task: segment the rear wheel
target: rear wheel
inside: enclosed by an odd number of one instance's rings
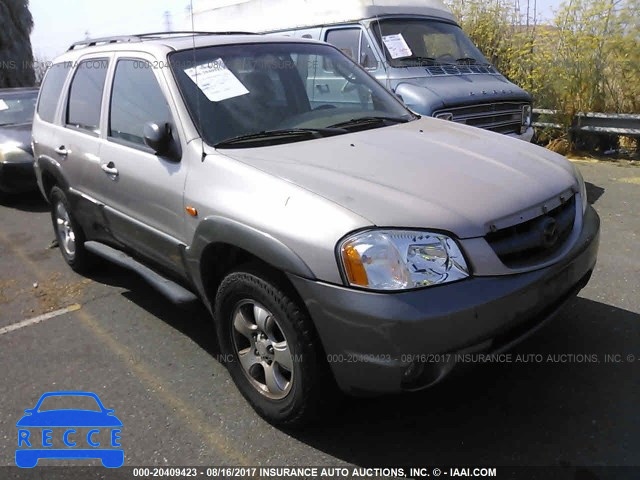
[[[266,270],[253,267],[246,267],[228,274],[219,287],[215,304],[215,314],[220,344],[227,368],[240,391],[258,413],[269,422],[287,427],[299,427],[316,418],[323,407],[331,405],[336,398],[337,391],[311,321],[306,312],[296,301],[285,286]]]
[[[85,237],[83,232],[71,213],[71,209],[68,201],[63,191],[58,187],[53,187],[50,194],[51,213],[52,222],[57,242],[64,259],[71,268],[78,273],[82,273],[88,271],[93,265],[94,259],[90,253],[84,247]]]

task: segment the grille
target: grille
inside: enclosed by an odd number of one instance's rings
[[[512,133],[520,133],[522,122],[522,108],[528,103],[505,102],[499,103],[485,104],[451,108],[441,110],[434,112],[433,116],[437,116],[445,113],[449,113],[453,115],[452,121],[505,134]]]
[[[501,261],[509,268],[518,268],[538,264],[548,260],[562,248],[571,234],[575,220],[576,203],[574,194],[569,200],[545,214],[526,222],[487,234],[485,238]]]

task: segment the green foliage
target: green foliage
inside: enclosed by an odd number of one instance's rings
[[[0,0],[0,88],[33,86],[35,82],[33,66],[33,57],[30,39],[30,34],[33,27],[33,19],[28,7],[28,0]]]
[[[561,110],[567,123],[577,111],[640,113],[640,9],[640,0],[565,0],[550,23],[540,24],[535,0],[450,0],[450,4],[465,31],[485,54],[507,77],[533,94],[536,107]]]

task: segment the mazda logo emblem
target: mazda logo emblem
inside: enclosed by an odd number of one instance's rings
[[[559,235],[557,224],[556,220],[551,217],[545,217],[541,223],[541,234],[542,245],[546,248],[551,248],[557,243]]]

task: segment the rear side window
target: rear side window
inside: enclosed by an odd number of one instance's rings
[[[104,87],[108,66],[108,59],[92,59],[79,63],[72,81],[70,89],[66,121],[67,125],[99,134],[100,116]]]
[[[71,68],[71,62],[64,62],[52,65],[45,77],[42,86],[37,111],[40,118],[44,121],[53,123],[59,99],[61,96],[64,84]]]
[[[170,122],[170,110],[150,64],[144,60],[125,59],[118,61],[113,83],[110,110],[109,135],[110,137],[141,145],[145,145],[143,134],[144,125],[149,122],[160,124]]]

